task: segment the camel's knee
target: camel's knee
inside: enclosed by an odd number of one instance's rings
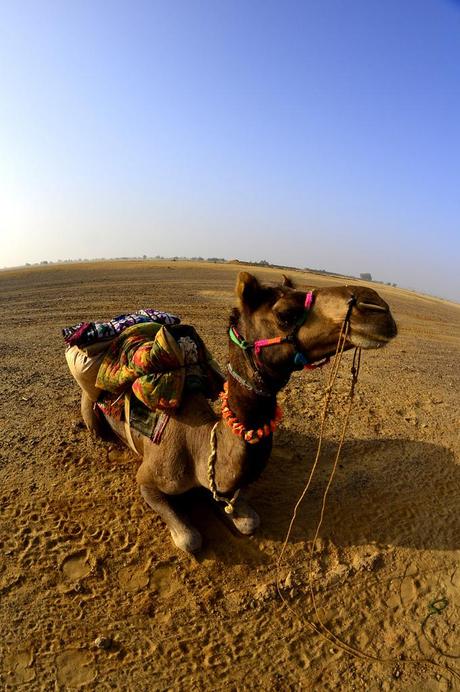
[[[172,539],[177,548],[189,553],[194,552],[200,549],[202,544],[202,538],[200,533],[192,526],[181,518],[172,507],[167,497],[156,488],[152,486],[140,484],[140,492],[149,506],[157,512],[165,523],[170,532]]]
[[[149,506],[156,511],[160,512],[162,507],[166,501],[162,493],[151,485],[147,485],[139,481],[139,473],[142,468],[142,464],[137,475],[137,479],[139,483],[139,489],[142,496]]]

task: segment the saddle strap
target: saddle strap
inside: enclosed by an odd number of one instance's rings
[[[130,408],[131,392],[127,392],[125,395],[124,400],[125,427],[125,432],[128,444],[133,451],[139,456],[141,456],[136,447],[131,433],[130,422]]]

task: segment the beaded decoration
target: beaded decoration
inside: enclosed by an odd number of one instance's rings
[[[231,410],[228,405],[228,383],[224,382],[224,391],[219,394],[222,404],[222,415],[225,421],[235,435],[241,438],[250,444],[258,443],[262,438],[268,436],[275,431],[282,416],[282,412],[280,407],[276,405],[275,417],[262,427],[257,429],[246,429],[242,423],[238,419]]]

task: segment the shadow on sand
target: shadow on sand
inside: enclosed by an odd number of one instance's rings
[[[344,443],[338,468],[328,497],[325,515],[320,535],[341,547],[373,543],[427,550],[460,550],[460,515],[458,511],[458,494],[460,487],[460,466],[456,465],[453,453],[438,445],[404,439],[358,439]],[[277,436],[271,459],[263,475],[250,489],[251,503],[261,516],[261,527],[253,538],[235,536],[216,518],[212,503],[194,495],[185,502],[191,518],[203,534],[205,541],[202,558],[211,557],[230,563],[260,564],[271,561],[257,545],[268,539],[282,543],[286,534],[294,506],[304,487],[315,457],[317,439],[284,430]],[[337,449],[336,443],[324,441],[321,458],[309,491],[299,510],[290,541],[312,540],[317,525],[322,498]]]

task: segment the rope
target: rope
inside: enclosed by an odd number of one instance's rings
[[[225,509],[226,514],[232,514],[234,511],[234,504],[236,501],[239,494],[239,489],[234,493],[233,497],[229,500],[225,497],[218,494],[215,479],[215,462],[217,454],[217,443],[216,430],[220,421],[218,420],[211,429],[210,444],[211,450],[208,459],[208,463],[207,467],[209,487],[213,497],[216,502],[222,502],[226,504]]]
[[[321,451],[325,424],[333,386],[336,380],[349,329],[349,324],[344,322],[342,326],[328,379],[321,418],[319,439],[315,459],[306,484],[302,492],[295,505],[292,516],[277,563],[277,589],[280,597],[284,600],[279,587],[279,570],[281,562],[297,516],[297,512],[304,498],[308,491],[318,463]]]
[[[444,651],[440,648],[431,640],[426,631],[426,627],[429,619],[434,615],[439,615],[446,609],[449,604],[448,599],[444,597],[433,600],[428,606],[428,613],[424,619],[421,627],[424,637],[432,648],[438,653],[444,656],[452,659],[456,659],[460,658],[460,654],[451,654]]]
[[[281,600],[290,613],[302,623],[306,624],[313,631],[327,641],[351,656],[371,662],[419,665],[424,662],[435,668],[446,671],[460,681],[460,674],[454,669],[449,666],[426,658],[416,659],[405,659],[385,658],[362,651],[344,641],[328,628],[322,620],[318,610],[313,584],[312,565],[316,543],[324,518],[327,497],[335,474],[349,421],[361,359],[361,348],[355,349],[351,371],[352,377],[349,395],[348,407],[346,411],[337,450],[327,485],[323,495],[320,516],[311,545],[308,563],[309,589],[315,615],[316,623],[300,615],[288,602],[280,589],[280,567],[297,515],[298,509],[309,489],[318,464],[321,451],[325,424],[329,408],[333,387],[336,381],[349,330],[349,314],[347,314],[342,325],[326,389],[321,417],[319,438],[315,458],[306,484],[300,496],[295,505],[291,519],[276,565],[276,587]],[[431,615],[440,611],[432,610],[425,619],[422,629]]]

